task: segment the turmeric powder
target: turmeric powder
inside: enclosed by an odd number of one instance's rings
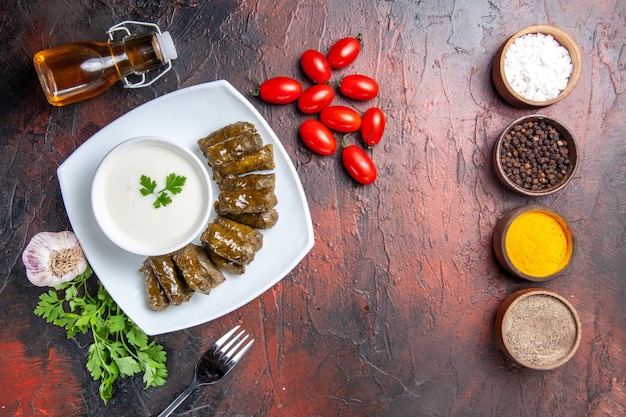
[[[567,266],[571,258],[573,249],[571,233],[564,221],[552,213],[540,210],[524,212],[512,221],[506,234],[505,245],[507,254],[512,264],[522,273],[537,278],[544,278],[559,272]]]

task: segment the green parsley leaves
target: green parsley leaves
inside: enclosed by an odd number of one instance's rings
[[[168,374],[166,366],[166,353],[161,345],[149,340],[147,335],[131,320],[123,312],[97,279],[97,288],[88,287],[88,279],[94,274],[90,266],[86,271],[71,281],[62,284],[54,289],[40,295],[40,300],[34,311],[36,315],[42,317],[48,322],[66,329],[68,339],[79,333],[91,332],[94,341],[89,348],[88,360],[86,366],[94,380],[100,380],[100,396],[105,403],[111,398],[114,381],[119,377],[132,376],[142,371],[145,388],[163,385]]]
[[[146,175],[142,175],[140,179],[140,185],[143,187],[139,190],[143,196],[147,196],[152,195],[156,197],[153,205],[156,209],[167,205],[172,202],[171,195],[175,195],[180,193],[186,181],[186,177],[177,175],[174,173],[170,173],[166,178],[166,184],[164,188],[158,191],[155,191],[157,187],[156,182]]]

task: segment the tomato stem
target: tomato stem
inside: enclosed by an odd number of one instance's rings
[[[350,134],[344,134],[341,141],[342,142],[342,146],[344,149],[350,146],[351,146],[355,145],[353,143],[349,143],[347,139],[350,137]]]
[[[333,81],[328,80],[330,81],[326,82],[331,85],[333,84],[336,85],[337,88],[340,88],[344,77],[343,74],[340,78]]]
[[[257,86],[255,89],[251,89],[249,90],[249,94],[255,97],[258,97],[260,93],[260,88],[261,82],[258,78],[253,76],[250,79],[253,83],[257,85]]]

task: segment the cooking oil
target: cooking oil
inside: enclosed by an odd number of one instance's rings
[[[169,32],[155,32],[139,35],[131,35],[128,30],[128,36],[117,42],[96,42],[92,41],[72,43],[44,50],[35,54],[33,61],[41,84],[47,99],[52,105],[61,106],[90,98],[101,93],[119,80],[124,80],[125,86],[131,88],[145,86],[151,84],[145,82],[145,75],[148,71],[171,65],[171,61],[178,56]],[[133,84],[127,77],[134,74],[143,76],[141,82]]]

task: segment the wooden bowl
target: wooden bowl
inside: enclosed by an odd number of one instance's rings
[[[496,314],[495,332],[497,341],[501,348],[514,362],[525,367],[537,370],[548,370],[556,368],[564,364],[572,358],[580,345],[581,337],[581,324],[578,314],[572,305],[563,297],[551,291],[537,288],[529,288],[515,292],[502,302]]]
[[[492,76],[496,89],[505,101],[514,106],[520,108],[535,108],[546,107],[562,100],[566,97],[573,91],[580,79],[582,71],[582,55],[579,47],[574,39],[566,32],[558,28],[547,25],[534,25],[521,30],[510,37],[500,48],[494,57],[492,64]],[[535,101],[525,98],[514,90],[505,76],[505,57],[511,45],[520,37],[526,35],[535,33],[541,33],[546,35],[550,35],[562,46],[568,50],[573,68],[566,87],[556,98],[544,101]]]
[[[549,208],[537,205],[525,205],[509,211],[499,219],[494,230],[493,239],[494,252],[499,262],[506,271],[516,277],[536,282],[543,282],[551,280],[565,273],[570,265],[574,252],[574,239],[570,225],[563,217]],[[508,235],[515,220],[528,213],[537,213],[541,225],[555,226],[549,231],[557,236],[563,236],[566,240],[564,247],[565,253],[554,254],[554,252],[546,242],[542,242],[538,234],[529,229],[524,230],[525,235],[521,235],[517,232],[520,226],[519,222],[515,227],[514,235]],[[532,250],[537,251],[542,255],[534,257],[514,250],[515,246],[528,247],[528,254]]]
[[[572,132],[564,125],[554,118],[543,115],[534,114],[534,115],[525,116],[513,121],[506,127],[498,138],[494,145],[492,155],[492,167],[496,176],[506,187],[515,192],[529,196],[543,196],[551,194],[560,190],[568,184],[575,174],[578,164],[579,158],[579,154],[577,142]],[[553,184],[545,184],[542,188],[534,190],[516,182],[513,178],[513,173],[510,178],[507,173],[506,148],[507,134],[517,125],[521,125],[528,122],[542,122],[551,126],[559,132],[561,140],[567,141],[567,151],[569,159],[569,163],[567,167],[567,171],[559,180]]]

